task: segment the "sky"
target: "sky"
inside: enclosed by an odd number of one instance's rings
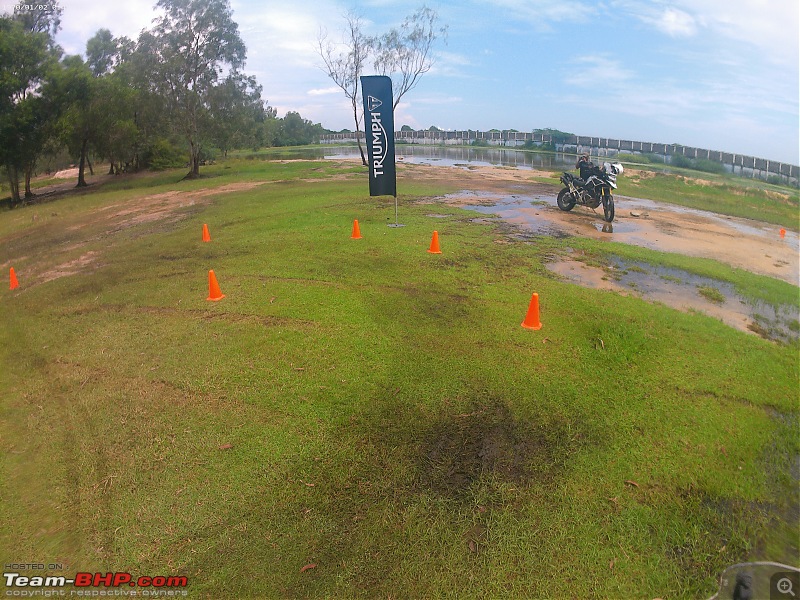
[[[415,129],[515,129],[523,132],[548,127],[580,135],[693,146],[800,164],[800,3],[794,0],[428,0],[448,34],[434,46],[434,66],[402,100],[395,113],[396,129],[406,124]],[[255,76],[263,88],[262,97],[283,116],[290,110],[331,130],[354,129],[349,101],[322,70],[316,41],[323,30],[331,41],[341,40],[347,11],[359,13],[367,35],[379,35],[397,26],[420,5],[404,0],[316,0],[309,2],[278,0],[229,0],[248,52],[244,72]],[[108,28],[114,36],[136,38],[142,29],[152,27],[155,0],[130,0],[102,3],[95,0],[59,0],[64,12],[57,40],[68,54],[84,54],[86,42],[99,28]],[[11,9],[10,0],[0,0],[0,10]]]

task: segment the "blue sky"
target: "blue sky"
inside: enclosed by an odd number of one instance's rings
[[[447,41],[436,46],[434,67],[398,106],[394,123],[418,128],[467,129],[512,128],[522,131],[550,127],[577,134],[696,146],[800,164],[799,4],[796,0],[603,0],[460,0],[428,2],[448,27]],[[378,34],[396,26],[419,5],[403,0],[384,0],[289,2],[282,0],[230,0],[248,51],[247,72],[256,76],[264,88],[263,97],[282,115],[291,110],[330,129],[353,128],[347,100],[321,70],[315,42],[322,26],[332,40],[339,39],[346,11],[354,10],[362,16],[368,34]],[[86,0],[60,0],[65,12],[58,41],[69,53],[83,53],[86,41],[100,27],[134,38],[154,17],[153,0],[102,3]]]

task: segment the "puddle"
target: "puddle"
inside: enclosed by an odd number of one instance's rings
[[[555,195],[532,195],[463,191],[436,198],[441,201],[486,215],[495,215],[503,220],[520,226],[534,235],[548,235],[558,237],[581,236],[624,243],[660,251],[713,259],[731,266],[782,280],[797,286],[800,281],[800,237],[797,232],[787,231],[784,239],[779,238],[777,226],[649,200],[619,196],[615,197],[616,217],[612,223],[604,222],[601,211],[578,207],[567,213],[558,209]]]
[[[488,192],[463,191],[446,195],[440,198],[449,204],[454,205],[486,215],[490,215],[512,223],[523,225],[528,231],[538,235],[547,235],[555,237],[565,237],[570,234],[550,220],[541,218],[541,212],[537,211],[537,207],[556,207],[556,201],[555,196],[551,197],[547,196],[507,195]],[[474,222],[489,222],[485,219],[475,219]],[[529,209],[523,212],[523,208]]]
[[[678,269],[651,265],[647,263],[623,261],[619,259],[612,259],[608,268],[590,266],[568,257],[546,265],[549,270],[574,283],[596,289],[604,289],[627,295],[633,295],[652,302],[659,302],[683,312],[697,311],[717,319],[734,328],[772,340],[786,342],[797,340],[800,333],[800,312],[797,307],[783,305],[776,307],[768,303],[741,297],[732,284],[692,274]]]

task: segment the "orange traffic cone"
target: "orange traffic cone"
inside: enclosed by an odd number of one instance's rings
[[[429,253],[441,254],[440,245],[439,247],[438,231],[434,231],[433,234],[430,247],[428,250]]]
[[[207,224],[203,224],[202,237],[202,241],[205,242],[210,242],[211,240]]]
[[[787,231],[783,228],[781,228],[779,232],[781,239],[785,238],[786,232]]]
[[[524,321],[522,322],[521,326],[529,329],[538,330],[542,328],[542,325],[539,319],[539,304],[538,293],[533,293],[532,296],[527,314]]]
[[[352,233],[351,235],[351,239],[362,239],[360,232],[359,224],[357,219],[355,219],[353,225]]]
[[[11,267],[10,270],[10,290],[13,290],[19,287],[19,285],[15,271],[13,267]]]
[[[213,270],[209,270],[209,297],[206,299],[209,301],[216,301],[220,300],[226,296],[222,294],[215,275]]]

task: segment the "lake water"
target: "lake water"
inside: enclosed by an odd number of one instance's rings
[[[397,144],[395,154],[398,161],[414,164],[426,164],[444,166],[474,165],[479,166],[512,166],[520,168],[551,170],[573,170],[576,162],[576,155],[560,153],[537,153],[497,147],[469,147],[425,146],[409,144]],[[314,148],[288,149],[284,152],[272,152],[271,157],[287,159],[352,159],[360,156],[358,148],[354,146],[330,146],[322,145]]]
[[[526,152],[505,148],[426,146],[407,144],[398,144],[395,148],[396,160],[416,164],[426,164],[444,166],[457,166],[463,164],[482,166],[512,166],[520,168],[562,170],[574,169],[576,159],[574,155],[559,153],[555,154],[547,153]],[[331,152],[325,154],[325,158],[359,157],[358,148],[339,147],[341,148],[330,148]]]

